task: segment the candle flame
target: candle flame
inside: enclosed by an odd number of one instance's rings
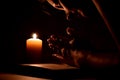
[[[33,39],[36,39],[37,38],[37,34],[35,32],[33,35]]]

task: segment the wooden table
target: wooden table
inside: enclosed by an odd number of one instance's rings
[[[21,75],[16,74],[4,73],[0,73],[0,80],[49,80],[51,79],[41,78],[33,77]]]

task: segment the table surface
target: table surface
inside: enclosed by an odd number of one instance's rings
[[[4,73],[0,73],[0,80],[52,80],[54,79],[41,78],[28,76],[20,75],[16,74]],[[97,80],[94,78],[85,78],[83,79],[71,79],[74,80]]]
[[[21,75],[16,74],[4,73],[0,73],[0,80],[49,80],[51,79],[41,78],[34,77]]]

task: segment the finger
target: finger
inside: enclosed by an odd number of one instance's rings
[[[53,54],[51,55],[59,59],[63,60],[64,59],[63,56],[62,56],[58,54]]]

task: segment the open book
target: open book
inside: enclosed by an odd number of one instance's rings
[[[58,70],[71,69],[80,69],[76,67],[75,67],[65,64],[60,64],[48,63],[44,63],[40,64],[21,64],[24,66],[30,66],[43,68],[53,70]]]

